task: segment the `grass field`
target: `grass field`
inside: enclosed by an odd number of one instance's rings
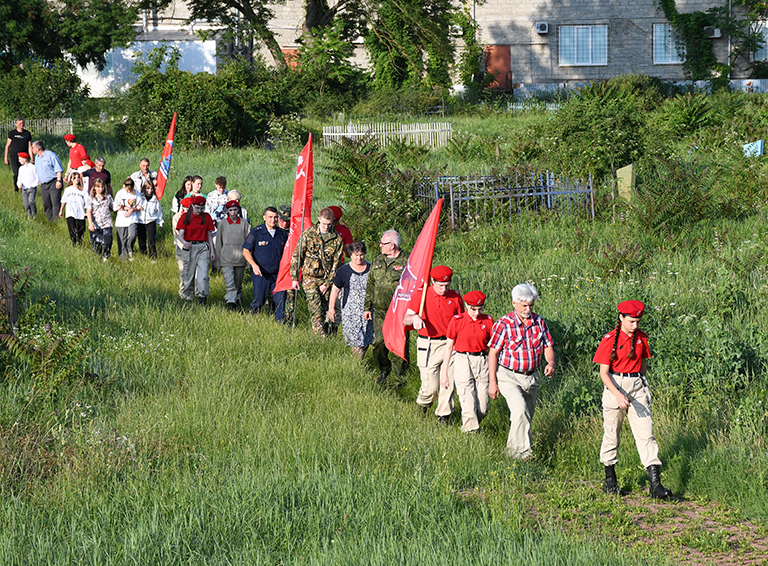
[[[416,409],[418,374],[414,366],[407,387],[393,392],[375,387],[375,371],[348,351],[340,337],[323,341],[312,336],[305,320],[293,332],[264,317],[224,311],[221,277],[213,277],[210,306],[192,308],[179,302],[177,273],[167,228],[159,262],[103,263],[87,249],[71,249],[64,222],[26,221],[6,169],[0,178],[0,260],[14,271],[29,265],[35,273],[21,338],[44,345],[88,327],[87,337],[57,364],[45,366],[5,354],[0,400],[0,564],[490,564],[629,564],[761,559],[768,515],[766,430],[768,322],[765,312],[768,234],[760,218],[698,226],[679,239],[633,232],[628,224],[596,224],[531,216],[512,226],[483,227],[465,234],[441,234],[434,258],[456,270],[455,287],[463,292],[477,287],[488,294],[487,311],[496,317],[511,309],[510,290],[519,281],[533,280],[543,297],[535,309],[548,320],[557,344],[558,375],[543,386],[534,424],[536,461],[521,464],[503,457],[509,418],[503,398],[495,402],[478,435],[464,436],[455,422],[445,429]],[[640,521],[663,529],[684,510],[685,502],[653,506],[641,492],[647,483],[627,427],[624,431],[618,479],[635,494],[624,501],[601,494],[599,379],[590,360],[600,336],[613,326],[615,303],[637,297],[650,305],[642,325],[651,335],[654,418],[666,485],[702,510],[702,521],[687,519],[677,536],[639,529]],[[202,174],[210,191],[214,176],[226,173],[231,188],[241,189],[252,218],[266,205],[289,202],[297,152],[230,150],[174,155],[171,195],[184,174]],[[108,166],[117,180],[133,171],[141,154],[108,154]],[[318,175],[315,191],[317,206],[334,203],[334,195]],[[640,253],[618,264],[616,249],[637,243]],[[69,376],[61,368],[84,354],[83,370]],[[718,526],[713,532],[703,528],[705,518]]]

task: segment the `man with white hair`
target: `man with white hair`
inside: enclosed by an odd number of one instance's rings
[[[531,424],[534,413],[540,379],[539,366],[543,355],[547,362],[543,372],[546,377],[551,377],[555,371],[555,358],[552,338],[544,320],[531,310],[539,296],[533,284],[524,283],[515,286],[512,292],[514,311],[502,317],[494,324],[489,345],[489,396],[495,400],[501,392],[506,400],[510,411],[510,430],[507,442],[507,455],[524,460],[532,457],[531,442]]]

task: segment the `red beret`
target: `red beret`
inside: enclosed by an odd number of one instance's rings
[[[476,307],[483,306],[486,298],[486,295],[480,291],[475,290],[467,293],[462,297],[467,305]]]
[[[334,218],[334,222],[338,222],[341,219],[342,215],[342,210],[340,207],[336,206],[329,206],[331,207],[327,207],[333,212]]]
[[[19,157],[27,159],[30,159],[30,157],[28,153],[25,152],[21,152],[17,154],[18,156]]]
[[[638,318],[642,317],[645,306],[641,301],[635,300],[630,300],[620,303],[617,307],[621,314],[633,317]]]
[[[72,134],[68,134],[64,136],[64,140],[67,141],[75,141],[76,137]]]
[[[187,208],[189,208],[191,205],[192,198],[190,197],[184,197],[180,202],[181,206]]]
[[[201,196],[198,195],[191,198],[191,204],[194,205],[198,205],[203,206],[207,203],[205,197]]]
[[[240,203],[236,200],[231,200],[226,203],[225,208],[238,207],[240,206]]]
[[[449,267],[445,266],[437,266],[431,269],[430,275],[434,281],[439,282],[447,282],[451,280],[453,272]]]

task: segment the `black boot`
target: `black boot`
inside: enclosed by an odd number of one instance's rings
[[[660,465],[650,465],[646,469],[650,482],[650,496],[655,499],[666,499],[672,496],[672,492],[662,485],[660,479]]]
[[[206,305],[207,301],[207,297],[202,296],[198,296],[197,299],[199,304],[202,305]]]
[[[620,489],[617,480],[615,473],[615,469],[614,465],[605,465],[605,479],[603,488],[603,492],[607,494],[618,495],[622,496],[627,495],[626,491]]]
[[[377,384],[380,386],[385,386],[387,382],[389,371],[383,370],[380,373],[379,377],[377,379]]]

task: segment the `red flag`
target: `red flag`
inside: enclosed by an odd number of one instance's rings
[[[310,132],[308,142],[299,156],[291,205],[291,221],[289,235],[283,251],[277,281],[273,293],[291,289],[293,276],[297,278],[297,274],[290,274],[290,263],[295,248],[303,231],[312,226],[311,214],[313,187],[313,165],[312,136]]]
[[[394,294],[383,325],[383,332],[385,344],[388,350],[405,359],[405,333],[413,327],[406,328],[403,321],[412,294],[429,282],[429,274],[432,264],[435,243],[443,200],[439,199],[429,217],[425,223],[403,271],[397,288]]]
[[[174,113],[162,155],[160,165],[158,170],[158,174],[156,190],[157,199],[162,199],[167,182],[169,174],[171,160],[173,148],[173,142],[175,134],[176,118],[177,114]]]

